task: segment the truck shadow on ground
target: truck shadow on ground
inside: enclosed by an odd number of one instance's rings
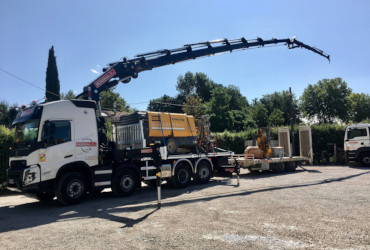
[[[72,206],[62,206],[55,200],[48,202],[40,202],[36,201],[14,206],[0,207],[0,233],[36,227],[57,222],[74,221],[81,219],[98,218],[116,222],[122,224],[122,228],[132,227],[139,223],[144,221],[150,216],[158,211],[157,206],[157,194],[154,188],[144,187],[137,191],[133,196],[122,198],[117,198],[110,192],[104,192],[94,197],[90,196],[82,203]],[[235,177],[231,180],[227,178],[212,180],[208,183],[203,185],[191,185],[185,189],[172,189],[165,185],[162,187],[162,197],[163,209],[184,204],[209,201],[231,197],[244,196],[256,193],[262,193],[285,189],[290,189],[334,183],[370,174],[370,170],[361,173],[339,178],[326,179],[310,183],[282,186],[269,187],[255,190],[237,190],[208,195],[206,196],[201,194],[191,198],[187,198],[184,194],[197,192],[201,190],[221,185],[232,186],[231,181],[236,182]],[[269,173],[261,173],[258,178],[265,176],[270,177],[279,174]],[[254,175],[246,174],[241,178],[254,178]],[[117,213],[124,213],[125,216],[118,216]],[[139,217],[136,216],[139,212]]]

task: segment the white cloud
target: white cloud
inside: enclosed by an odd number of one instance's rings
[[[94,69],[90,69],[92,73],[96,74],[100,74],[99,73],[98,71]]]

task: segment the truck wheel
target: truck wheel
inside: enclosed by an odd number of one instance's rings
[[[367,167],[370,166],[370,154],[365,154],[361,157],[361,161],[362,165]]]
[[[174,176],[172,176],[171,181],[173,187],[178,188],[183,188],[188,186],[189,185],[192,174],[192,172],[190,168],[187,164],[181,163],[177,166],[176,167]]]
[[[169,139],[167,142],[167,149],[169,154],[175,154],[177,151],[178,147],[176,141],[173,139]]]
[[[84,198],[87,191],[87,182],[85,178],[81,173],[75,172],[71,172],[62,176],[59,180],[57,184],[56,196],[57,196],[58,201],[64,205],[71,205],[76,204],[82,201]]]
[[[117,176],[113,177],[112,189],[113,193],[117,196],[123,197],[130,196],[136,189],[138,185],[138,180],[136,175],[132,170],[128,169],[123,169]]]
[[[38,200],[43,201],[50,201],[54,199],[55,195],[55,193],[53,192],[42,192],[40,193],[36,193],[36,196]]]
[[[202,161],[198,166],[197,172],[195,174],[193,178],[194,178],[195,182],[199,184],[203,184],[208,183],[211,177],[211,171],[212,171],[210,163],[205,161]]]

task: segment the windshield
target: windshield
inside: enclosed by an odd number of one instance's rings
[[[15,128],[15,147],[19,148],[22,147],[27,147],[36,142],[37,142],[38,133],[39,127],[39,119],[33,119],[20,123],[16,124]]]

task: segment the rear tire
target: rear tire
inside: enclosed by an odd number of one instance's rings
[[[193,177],[195,182],[199,184],[204,184],[208,183],[211,177],[212,169],[210,163],[205,161],[201,161],[198,166],[197,171]]]
[[[181,163],[180,164],[176,166],[175,173],[173,177],[171,179],[172,186],[176,188],[184,188],[188,186],[190,182],[192,176],[192,172],[190,167],[187,164]]]
[[[71,205],[76,204],[82,201],[84,198],[86,194],[87,190],[87,182],[85,178],[81,173],[75,172],[71,172],[62,176],[59,180],[57,184],[57,186],[56,195],[59,202],[64,205]]]
[[[55,193],[53,192],[42,192],[40,193],[36,193],[36,198],[41,201],[52,201],[54,198],[55,197]]]
[[[128,169],[123,169],[119,174],[114,177],[113,178],[112,189],[113,193],[117,196],[124,197],[129,196],[134,193],[136,189],[138,186],[138,179],[136,175],[132,170]]]

